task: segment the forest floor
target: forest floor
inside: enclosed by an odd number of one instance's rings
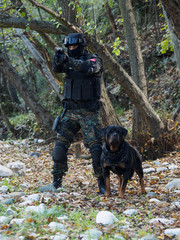
[[[98,188],[96,179],[93,175],[92,164],[91,159],[77,158],[76,160],[74,145],[70,148],[68,158],[68,165],[69,169],[63,180],[63,187],[58,193],[42,193],[38,192],[39,187],[53,182],[51,172],[53,164],[51,156],[54,145],[54,142],[46,145],[42,142],[34,143],[33,140],[25,139],[23,140],[14,140],[0,141],[0,165],[6,166],[9,163],[19,161],[25,164],[26,168],[26,172],[25,176],[0,177],[0,240],[25,240],[36,239],[41,240],[50,239],[57,240],[64,239],[77,240],[98,239],[95,230],[99,231],[99,239],[142,240],[173,239],[180,239],[180,236],[167,231],[173,229],[180,232],[180,189],[175,187],[167,189],[166,185],[175,179],[180,179],[180,152],[177,146],[175,151],[167,153],[166,155],[153,161],[149,159],[143,162],[145,183],[147,195],[140,195],[140,187],[136,173],[128,184],[124,199],[119,199],[117,195],[118,183],[117,178],[113,173],[111,176],[112,197],[106,198],[98,194]],[[154,40],[148,44],[145,40],[146,50],[144,54],[146,58],[148,81],[148,95],[150,103],[160,116],[167,120],[171,121],[172,115],[176,108],[179,97],[179,76],[172,58],[159,56],[160,60],[149,62],[151,58],[152,50],[157,48]],[[119,220],[109,225],[96,224],[96,217],[99,212],[105,210],[111,212]],[[126,128],[131,129],[132,121],[132,111],[128,110],[121,115],[120,119]],[[118,100],[118,107],[124,106],[124,102],[127,97],[122,97],[120,102],[121,92],[109,95],[112,100]],[[27,211],[27,207],[36,207],[40,206],[41,211],[31,212]],[[87,238],[86,230],[94,230],[94,238]],[[136,210],[133,215],[127,215],[123,212],[128,209],[132,209]],[[87,150],[82,144],[82,154],[88,154]],[[51,227],[52,221],[58,224],[56,229]],[[115,88],[118,84],[114,84],[111,88]],[[38,153],[31,157],[31,153]],[[126,53],[124,59],[128,58]],[[129,99],[126,104],[129,106]]]
[[[124,199],[117,198],[118,179],[113,173],[111,176],[112,197],[107,198],[98,194],[98,189],[96,180],[93,174],[91,159],[90,160],[75,157],[74,145],[70,148],[68,156],[68,162],[69,170],[63,180],[63,188],[57,193],[42,193],[38,192],[38,188],[42,185],[52,183],[52,177],[51,173],[52,165],[51,154],[54,144],[33,143],[28,140],[17,140],[19,141],[0,142],[0,164],[5,166],[10,162],[20,161],[24,163],[26,167],[26,176],[14,176],[6,178],[0,178],[0,239],[52,239],[56,240],[61,239],[147,239],[180,239],[176,236],[167,231],[167,229],[175,229],[180,232],[180,191],[174,187],[167,189],[166,185],[174,179],[180,178],[180,155],[178,150],[167,154],[165,156],[154,161],[149,160],[143,162],[143,166],[145,173],[145,182],[147,193],[146,195],[140,195],[140,187],[136,173],[132,180],[128,184]],[[97,213],[104,210],[109,211],[119,220],[110,225],[96,224],[96,217]],[[42,203],[46,211],[26,214],[28,206],[42,206]],[[85,232],[91,229],[99,230],[101,235],[88,238]],[[49,226],[52,222],[61,223],[60,229],[53,229]],[[132,215],[127,215],[123,212],[128,209],[133,209],[138,210]],[[13,199],[11,202],[4,204],[2,200]],[[3,186],[7,186],[7,192],[1,192]],[[83,154],[87,154],[86,150],[82,144]],[[2,216],[7,217],[7,221],[3,222]],[[40,156],[29,156],[35,152]],[[10,208],[14,212],[10,214],[8,212]],[[21,223],[14,219],[22,219]],[[33,196],[39,196],[36,198],[33,201]],[[27,202],[28,196],[31,201]]]

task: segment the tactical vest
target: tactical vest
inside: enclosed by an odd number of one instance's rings
[[[94,100],[99,100],[101,96],[101,72],[87,76],[85,73],[76,71],[70,68],[69,69],[66,76],[64,90],[64,99],[67,100],[83,101]],[[80,56],[80,60],[85,60],[90,59],[93,55],[89,54],[81,57]]]

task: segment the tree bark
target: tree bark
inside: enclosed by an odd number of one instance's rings
[[[0,100],[0,110],[3,118],[7,126],[8,130],[12,132],[15,137],[16,137],[17,132],[13,125],[11,124],[7,116],[8,115],[6,115],[1,102],[1,98]]]
[[[128,46],[128,50],[129,54],[131,70],[132,77],[135,82],[137,85],[141,90],[146,97],[147,97],[147,87],[145,74],[144,67],[143,58],[141,53],[140,44],[138,39],[138,35],[133,10],[131,3],[131,0],[119,0],[121,12],[124,21],[123,22],[125,34]],[[132,140],[137,143],[140,140],[138,136],[140,133],[145,132],[145,129],[147,129],[146,122],[144,118],[140,113],[136,107],[134,107],[133,114],[133,121],[132,136]]]
[[[28,25],[31,30],[40,31],[48,33],[57,34],[62,34],[65,32],[69,32],[69,29],[65,27],[62,24],[61,28],[58,27],[52,23],[44,21],[33,20],[29,21],[26,19],[21,17],[17,17],[11,16],[4,14],[0,14],[0,27],[5,28],[15,28],[26,29]]]
[[[58,2],[59,4],[62,9],[62,17],[68,22],[69,22],[74,25],[79,25],[79,26],[83,24],[82,18],[80,17],[78,18],[76,17],[77,15],[76,5],[79,4],[79,1],[75,0],[71,1],[73,0],[58,0]]]
[[[174,55],[176,60],[177,68],[180,75],[180,39],[178,39],[178,38],[175,32],[174,33],[174,28],[172,24],[173,24],[171,20],[169,20],[168,16],[164,7],[163,8],[163,13],[165,17],[168,27],[170,34],[171,39],[174,51]]]
[[[62,100],[62,96],[59,91],[59,86],[56,81],[55,81],[53,76],[50,71],[46,63],[46,62],[38,52],[32,45],[30,41],[26,37],[23,33],[21,29],[16,29],[16,32],[18,36],[22,39],[29,49],[33,55],[35,59],[39,64],[41,67],[43,73],[46,78],[56,93],[60,99],[61,100]]]
[[[104,80],[102,82],[102,99],[101,97],[102,105],[101,115],[102,121],[104,126],[113,125],[121,125],[120,121],[117,116],[111,102],[109,98],[105,87]]]
[[[173,118],[171,118],[175,121],[179,121],[180,123],[180,100],[178,104],[178,105],[173,115]]]
[[[173,30],[177,36],[180,41],[180,1],[178,0],[170,0],[172,1],[166,0],[161,0],[162,3],[164,7],[167,14],[167,16],[169,20],[173,27]]]
[[[53,120],[49,112],[45,109],[43,107],[38,101],[37,97],[35,96],[33,92],[28,90],[28,88],[21,77],[11,65],[9,62],[9,60],[0,50],[0,70],[3,74],[14,86],[17,90],[28,106],[35,115],[40,123],[46,130],[51,131]]]
[[[105,6],[106,12],[109,18],[110,24],[113,34],[113,37],[115,40],[116,36],[116,26],[113,15],[111,11],[111,9],[107,0],[105,3]]]

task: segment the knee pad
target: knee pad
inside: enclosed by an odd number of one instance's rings
[[[57,142],[53,151],[52,157],[53,155],[53,161],[56,163],[62,163],[62,164],[67,162],[67,152],[68,150],[64,144]]]

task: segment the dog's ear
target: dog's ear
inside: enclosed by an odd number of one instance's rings
[[[128,130],[126,128],[122,127],[121,126],[121,130],[124,138],[125,136],[126,138],[127,133],[128,135]]]

